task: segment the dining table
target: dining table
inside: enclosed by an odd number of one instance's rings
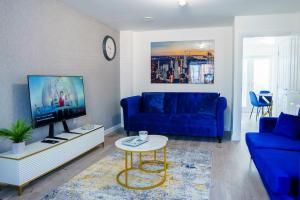
[[[263,117],[269,115],[271,118],[272,114],[273,106],[273,102],[268,99],[271,99],[267,97],[273,97],[273,93],[259,93],[255,95],[258,95],[256,96],[262,97],[262,98],[266,103],[270,105],[271,106],[268,106],[267,112],[264,112],[264,110],[262,107],[262,115]]]

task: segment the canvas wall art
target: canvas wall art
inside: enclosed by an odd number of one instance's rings
[[[158,42],[151,42],[151,83],[158,83],[181,84],[214,84],[214,64],[215,56],[214,45],[214,40],[201,40],[197,41],[180,41]]]

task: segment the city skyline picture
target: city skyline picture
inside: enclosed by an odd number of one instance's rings
[[[196,41],[179,41],[157,42],[151,42],[151,83],[158,83],[181,84],[214,84],[214,74],[215,44],[214,40],[198,40]]]

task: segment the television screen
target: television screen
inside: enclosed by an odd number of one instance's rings
[[[34,127],[38,127],[50,124],[56,122],[81,116],[86,114],[84,91],[83,76],[50,76],[28,75],[28,83],[30,98],[32,119]]]

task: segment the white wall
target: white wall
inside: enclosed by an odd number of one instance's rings
[[[0,128],[9,127],[11,123],[20,118],[30,122],[30,108],[27,85],[26,75],[33,74],[74,75],[84,75],[87,112],[87,119],[93,123],[101,123],[107,128],[120,124],[120,80],[119,76],[120,72],[119,55],[119,31],[113,29],[100,23],[94,19],[85,15],[57,0],[0,0],[0,7],[0,103],[1,107],[0,116]],[[116,41],[118,48],[117,56],[114,60],[110,62],[105,59],[102,52],[102,41],[105,35],[111,35]],[[48,127],[35,129],[32,135],[32,141],[45,137],[48,133]],[[4,151],[10,148],[10,143],[8,140],[0,139],[0,151]],[[83,123],[85,118],[81,117],[75,121],[69,120],[70,129]],[[61,125],[55,127],[61,129]]]
[[[232,27],[216,27],[214,28],[203,28],[191,29],[169,30],[151,31],[141,32],[121,32],[121,52],[130,51],[130,47],[132,44],[132,57],[121,55],[121,80],[128,80],[126,81],[121,81],[121,94],[127,94],[124,96],[139,95],[143,92],[152,91],[165,91],[188,92],[220,92],[222,96],[226,96],[228,103],[228,107],[226,111],[225,124],[225,130],[231,130],[232,90],[233,80],[233,31]],[[151,84],[150,68],[151,58],[151,51],[150,46],[151,42],[166,41],[184,41],[186,40],[215,40],[215,83],[211,85],[202,85],[192,84],[188,85],[174,84]],[[128,92],[130,87],[132,87],[132,92]],[[133,78],[130,80],[130,75]]]
[[[132,83],[133,75],[132,77],[133,63],[133,32],[129,31],[121,31],[120,34],[120,74],[121,74],[120,78],[121,98],[129,96],[133,94],[133,88]]]
[[[133,77],[132,73],[133,63],[133,32],[131,31],[121,31],[120,34],[120,97],[122,98],[130,96],[133,94],[133,88],[132,81]],[[123,119],[123,113],[121,116],[121,122],[122,126],[124,126]],[[122,113],[122,107],[121,109],[120,107],[121,111]]]
[[[273,56],[274,52],[275,44],[276,37],[273,37],[274,43],[264,43],[262,38],[269,39],[268,37],[259,38],[261,37],[256,37],[254,38],[248,38],[244,39],[243,46],[243,58],[260,57],[264,57]],[[270,36],[270,40],[271,38]]]
[[[233,112],[233,131],[232,140],[240,140],[241,134],[241,120],[242,82],[242,43],[243,37],[262,36],[276,36],[298,34],[300,33],[300,13],[293,13],[291,14],[270,15],[250,16],[241,16],[235,17],[234,26],[234,84],[234,97],[233,101],[234,105]]]

